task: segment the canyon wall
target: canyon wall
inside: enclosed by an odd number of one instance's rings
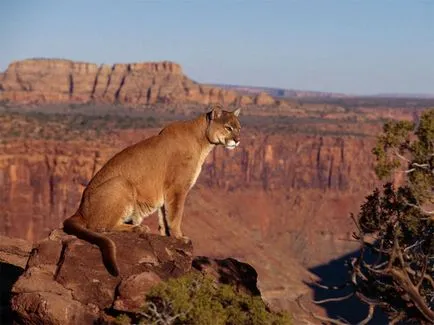
[[[283,246],[291,244],[301,257],[306,251],[306,245],[317,243],[316,236],[328,238],[333,234],[348,238],[353,226],[349,216],[350,211],[356,213],[363,198],[377,183],[372,167],[372,156],[370,152],[374,140],[370,138],[306,136],[298,135],[265,135],[258,131],[246,130],[243,134],[242,146],[230,152],[220,147],[213,151],[207,159],[197,184],[187,202],[185,232],[197,237],[203,236],[195,218],[200,218],[205,220],[231,218],[262,242],[281,242]],[[158,131],[149,129],[144,131],[129,131],[115,140],[63,142],[35,140],[13,141],[0,145],[0,201],[1,209],[0,234],[34,240],[46,235],[52,227],[56,227],[77,208],[84,186],[108,158],[125,146]],[[204,201],[203,205],[207,212],[201,211],[198,204],[200,200]]]
[[[160,102],[167,103],[195,103],[206,104],[218,102],[241,105],[251,104],[264,105],[272,105],[277,102],[270,96],[264,92],[253,96],[241,95],[232,90],[198,84],[184,75],[181,66],[175,63],[167,61],[109,65],[105,64],[101,65],[90,63],[53,59],[30,59],[11,63],[4,73],[0,75],[0,100],[23,104],[36,103],[113,103],[133,106]]]

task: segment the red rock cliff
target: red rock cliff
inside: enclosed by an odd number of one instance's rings
[[[21,103],[67,103],[71,102],[80,103],[94,102],[103,103],[117,103],[131,105],[151,104],[159,102],[175,102],[179,103],[188,102],[206,104],[219,101],[225,104],[246,104],[254,102],[263,105],[270,105],[275,104],[275,100],[267,94],[262,94],[252,97],[239,95],[235,91],[201,85],[191,80],[183,74],[181,66],[175,63],[166,61],[124,64],[102,65],[65,60],[43,59],[30,59],[11,63],[8,68],[0,77],[0,100],[6,100]]]
[[[195,200],[209,197],[216,202],[210,204],[212,216],[204,216],[205,219],[221,214],[231,215],[251,229],[255,229],[265,238],[286,231],[297,231],[305,227],[305,231],[342,233],[350,231],[351,225],[348,215],[349,211],[357,212],[360,201],[377,182],[372,169],[372,156],[370,152],[373,141],[368,138],[303,136],[265,135],[257,132],[245,130],[243,144],[236,150],[230,152],[219,147],[211,153],[205,164],[197,186],[191,194],[196,197],[188,200],[189,208],[187,214],[202,215]],[[0,204],[2,208],[0,222],[0,233],[32,240],[45,236],[50,228],[56,227],[77,208],[84,185],[109,157],[125,146],[158,131],[149,130],[135,133],[117,141],[67,142],[28,140],[0,145]],[[186,226],[186,232],[191,232],[195,226]],[[186,217],[186,223],[194,222],[194,218]]]

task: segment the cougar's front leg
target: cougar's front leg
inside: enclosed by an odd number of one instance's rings
[[[159,231],[161,236],[170,236],[169,229],[167,222],[165,209],[164,206],[158,209],[158,213]]]
[[[183,236],[181,229],[181,225],[183,214],[185,201],[187,193],[180,192],[176,192],[169,195],[168,196],[164,206],[164,210],[170,236],[174,236],[176,238],[189,240],[188,238]]]

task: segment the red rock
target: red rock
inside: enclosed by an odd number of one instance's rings
[[[143,305],[144,295],[143,297],[143,292],[148,292],[152,286],[157,284],[162,280],[159,276],[152,272],[145,272],[138,274],[133,275],[121,283],[121,284],[118,288],[118,295],[114,303],[114,309],[122,311],[132,311],[136,312],[141,310],[140,309]]]
[[[16,315],[15,317],[19,319],[19,324],[30,325],[38,324],[51,325],[60,325],[69,324],[73,325],[92,324],[100,317],[98,313],[100,311],[91,306],[86,306],[68,296],[49,292],[31,292],[19,294],[13,297],[11,303],[13,309]]]
[[[16,266],[23,269],[26,265],[32,248],[32,244],[25,240],[17,238],[13,238],[2,236],[0,236],[0,263],[4,263],[9,264]]]
[[[197,257],[193,263],[192,246],[174,238],[157,235],[120,232],[107,234],[116,244],[118,261],[121,271],[120,277],[112,277],[104,268],[99,250],[96,246],[64,234],[61,230],[55,230],[48,238],[36,244],[25,271],[12,286],[11,308],[14,313],[16,322],[20,324],[46,324],[50,325],[71,324],[89,324],[102,319],[109,319],[112,314],[122,312],[138,312],[143,305],[146,293],[154,286],[164,280],[199,271],[213,276],[217,284],[230,284],[239,290],[252,295],[261,296],[257,283],[257,274],[254,268],[247,264],[233,259],[217,260],[206,257]]]
[[[190,271],[192,259],[192,246],[172,238],[157,235],[130,233],[115,233],[107,235],[116,242],[118,262],[121,270],[121,277],[112,277],[103,266],[100,252],[97,247],[56,230],[50,237],[38,243],[33,251],[26,269],[24,273],[13,286],[12,293],[11,307],[18,317],[19,323],[28,324],[84,324],[97,319],[116,302],[114,308],[120,307],[119,311],[130,311],[137,310],[144,301],[144,297],[147,291],[154,285],[165,279],[178,276]]]
[[[234,104],[240,96],[236,91],[207,87],[202,87],[184,75],[181,66],[170,61],[106,65],[97,66],[96,64],[71,61],[69,60],[39,59],[30,59],[11,63],[0,79],[0,99],[22,104],[37,103],[86,103],[91,101],[98,103],[118,103],[132,105],[153,104],[158,102],[173,103],[186,103],[190,102],[204,104],[219,102],[226,104]],[[272,102],[268,97],[260,100],[261,105],[267,105]],[[237,101],[243,103],[250,103],[247,99]]]

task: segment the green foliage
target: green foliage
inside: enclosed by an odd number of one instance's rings
[[[382,179],[390,176],[393,170],[399,167],[401,163],[399,159],[396,155],[396,153],[401,153],[403,144],[409,142],[409,135],[414,126],[411,122],[405,121],[392,121],[385,123],[383,130],[383,134],[378,137],[377,143],[373,150],[373,154],[377,157],[376,173],[379,178]]]
[[[376,172],[380,178],[390,177],[399,172],[406,176],[399,186],[387,181],[382,191],[377,189],[367,197],[359,212],[357,220],[359,231],[355,236],[362,244],[360,257],[351,263],[352,274],[351,282],[360,299],[366,303],[381,306],[391,319],[421,323],[434,323],[434,212],[428,210],[429,205],[433,202],[434,176],[434,110],[428,110],[422,114],[418,126],[406,121],[386,123],[373,151],[377,159]]]
[[[423,215],[420,210],[416,206],[416,200],[411,191],[408,187],[400,187],[396,191],[391,183],[386,183],[382,194],[378,189],[374,190],[373,194],[367,196],[366,201],[361,207],[361,210],[359,214],[359,224],[365,234],[374,233],[385,231],[382,235],[391,238],[391,236],[387,233],[392,230],[383,227],[391,220],[397,221],[401,229],[408,228],[415,228],[412,226],[410,227],[407,223],[413,220],[418,221],[422,220]],[[412,232],[411,236],[418,236],[423,234]],[[400,237],[401,231],[398,234],[398,240]]]
[[[408,121],[389,122],[384,125],[383,132],[378,138],[377,144],[373,150],[374,155],[376,156],[377,162],[375,169],[376,173],[380,179],[385,179],[392,176],[400,168],[399,172],[408,174],[408,185],[419,203],[433,202],[432,188],[434,187],[434,176],[432,172],[434,164],[434,108],[423,113],[421,116],[419,124],[416,129],[414,124]]]
[[[116,324],[119,325],[130,325],[131,323],[131,318],[129,317],[125,314],[122,314],[116,317]]]
[[[416,134],[420,140],[422,144],[427,145],[426,149],[432,149],[432,139],[434,139],[434,109],[432,109],[427,111],[423,114],[418,128]],[[427,153],[429,152],[425,152],[425,154]]]
[[[138,316],[137,323],[142,324],[179,324],[200,325],[204,324],[217,325],[244,325],[263,325],[267,324],[274,325],[292,324],[289,316],[270,312],[260,297],[255,297],[242,293],[237,293],[232,286],[217,284],[210,278],[199,273],[190,273],[176,279],[171,279],[158,285],[151,290],[146,297],[144,310]],[[127,320],[123,314],[122,319],[117,318],[119,324],[127,324]]]

